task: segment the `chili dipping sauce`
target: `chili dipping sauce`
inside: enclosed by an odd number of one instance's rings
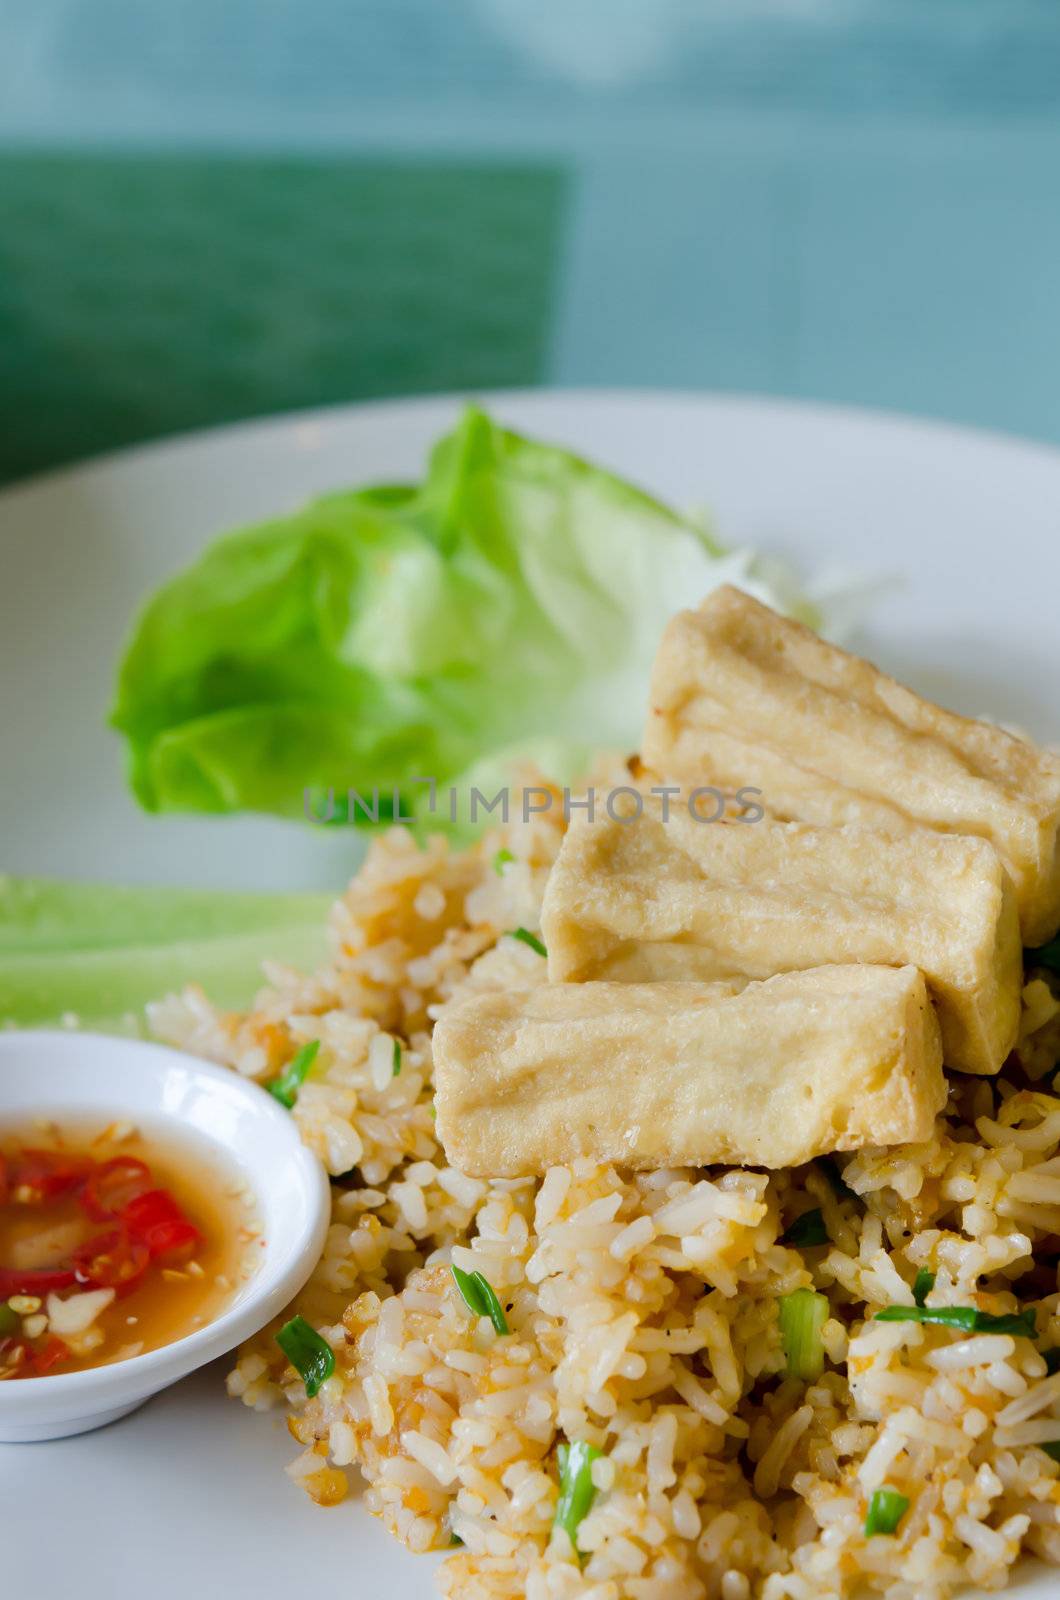
[[[216,1318],[256,1269],[265,1249],[254,1198],[238,1171],[221,1167],[195,1143],[141,1129],[118,1119],[105,1126],[43,1121],[16,1127],[0,1126],[0,1382],[86,1369],[130,1358],[181,1338]]]

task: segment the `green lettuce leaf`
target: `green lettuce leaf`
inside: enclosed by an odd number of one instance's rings
[[[201,983],[215,1003],[227,1008],[246,1006],[263,983],[261,964],[266,957],[309,971],[326,953],[326,920],[331,897],[325,894],[266,894],[101,886],[30,878],[0,877],[0,1025],[49,1026],[74,1017],[79,1025],[103,1031],[137,1031],[142,1029],[144,1004],[191,982]]]
[[[562,450],[519,437],[472,407],[434,450],[420,486],[388,486],[328,495],[295,514],[222,537],[150,599],[137,621],[120,666],[112,722],[128,739],[130,784],[145,809],[303,814],[306,792],[406,794],[423,777],[446,785],[462,774],[512,762],[521,750],[548,745],[556,779],[574,776],[591,748],[636,749],[645,708],[650,665],[668,616],[723,581],[736,581],[814,623],[812,609],[801,607],[744,553],[724,553],[704,529],[615,477]]]

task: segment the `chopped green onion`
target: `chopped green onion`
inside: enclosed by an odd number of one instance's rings
[[[1060,1462],[1060,1441],[1055,1441],[1042,1444],[1038,1447],[1055,1461]]]
[[[454,1532],[451,1532],[449,1542],[449,1546],[452,1547],[463,1546],[465,1542],[463,1540],[459,1535]]]
[[[495,854],[492,861],[493,870],[498,876],[503,875],[503,870],[506,865],[515,862],[516,858],[513,852],[506,848],[501,848]]]
[[[452,1263],[451,1273],[467,1308],[477,1317],[489,1317],[498,1334],[504,1336],[510,1332],[505,1313],[491,1285],[481,1272],[468,1273]]]
[[[479,1271],[472,1275],[476,1281],[486,1304],[488,1315],[497,1333],[502,1336],[508,1335],[510,1331],[505,1312],[494,1290],[485,1277]]]
[[[577,1529],[590,1510],[596,1495],[591,1473],[592,1464],[603,1452],[584,1441],[575,1441],[569,1444],[560,1443],[557,1452],[560,1471],[560,1491],[553,1524],[564,1529],[577,1552]]]
[[[804,1248],[829,1243],[829,1237],[820,1208],[814,1208],[803,1213],[793,1221],[779,1241],[783,1244]]]
[[[864,1527],[865,1537],[881,1535],[893,1536],[910,1505],[909,1498],[892,1489],[885,1487],[875,1490],[870,1501]]]
[[[269,1092],[282,1104],[289,1109],[293,1108],[299,1089],[304,1081],[320,1049],[320,1040],[313,1040],[304,1045],[288,1063],[279,1076],[268,1084]]]
[[[828,1179],[836,1195],[840,1198],[859,1198],[846,1182],[837,1161],[834,1156],[827,1155],[817,1158],[816,1164],[821,1167]]]
[[[539,955],[543,957],[547,956],[546,946],[531,932],[525,928],[519,927],[510,935],[515,939],[525,944]]]
[[[914,1301],[918,1307],[924,1307],[927,1296],[934,1287],[936,1280],[936,1274],[928,1269],[920,1269],[917,1273],[914,1281],[913,1290]]]
[[[1055,1375],[1060,1369],[1060,1347],[1056,1347],[1042,1352],[1046,1365],[1048,1375]]]
[[[395,1077],[399,1075],[401,1071],[402,1061],[402,1054],[400,1042],[395,1038],[393,1046],[392,1069],[392,1076]]]
[[[20,1316],[6,1302],[0,1302],[0,1338],[6,1337],[17,1330],[20,1325]]]
[[[328,1344],[304,1318],[298,1315],[285,1324],[274,1337],[292,1365],[302,1377],[307,1397],[313,1398],[327,1379],[333,1374],[335,1366],[334,1352]]]
[[[1036,1315],[1033,1307],[1016,1314],[995,1315],[970,1307],[951,1307],[901,1306],[895,1305],[884,1308],[875,1314],[874,1320],[888,1322],[912,1321],[951,1327],[961,1331],[1006,1334],[1031,1338],[1036,1337],[1035,1327]]]
[[[1041,947],[1024,950],[1024,963],[1026,967],[1040,966],[1055,972],[1060,972],[1060,935]]]
[[[779,1317],[781,1337],[789,1375],[805,1381],[814,1381],[821,1376],[824,1366],[824,1350],[820,1331],[828,1317],[829,1307],[826,1297],[811,1290],[803,1288],[781,1297],[779,1304]]]

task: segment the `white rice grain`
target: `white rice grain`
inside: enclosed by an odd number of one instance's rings
[[[792,1414],[777,1430],[768,1447],[755,1469],[754,1480],[755,1493],[762,1499],[771,1498],[778,1490],[781,1473],[791,1453],[813,1420],[813,1408],[805,1404]]]
[[[406,1453],[421,1464],[443,1488],[449,1487],[457,1478],[457,1471],[447,1451],[440,1445],[418,1430],[409,1430],[401,1434],[401,1444]]]

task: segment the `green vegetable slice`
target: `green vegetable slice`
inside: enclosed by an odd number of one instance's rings
[[[304,1318],[298,1315],[286,1323],[276,1334],[276,1341],[292,1365],[302,1377],[307,1397],[313,1398],[327,1379],[333,1374],[335,1367],[334,1353],[330,1346]]]
[[[392,1076],[395,1077],[399,1075],[401,1071],[402,1061],[402,1054],[400,1042],[395,1038],[393,1047],[392,1066]]]
[[[793,1221],[781,1238],[780,1243],[801,1248],[806,1248],[828,1243],[829,1237],[820,1208],[814,1208],[803,1213]]]
[[[504,1311],[491,1285],[480,1271],[469,1273],[451,1263],[451,1273],[467,1308],[477,1317],[488,1316],[499,1335],[507,1335],[510,1331]]]
[[[287,1064],[279,1076],[267,1085],[269,1092],[288,1109],[293,1108],[299,1091],[319,1051],[321,1041],[316,1040],[306,1043]]]
[[[1038,1447],[1055,1461],[1060,1462],[1060,1441],[1055,1441],[1042,1444]]]
[[[890,1488],[884,1487],[874,1491],[870,1501],[864,1527],[866,1538],[881,1535],[893,1536],[910,1505],[909,1498]]]
[[[554,1525],[563,1528],[577,1552],[577,1529],[591,1508],[597,1492],[591,1477],[592,1463],[602,1455],[601,1450],[583,1441],[559,1444],[557,1451],[560,1473],[560,1491],[554,1518]]]
[[[66,1013],[76,1016],[83,1027],[114,1033],[142,1032],[145,1003],[194,982],[202,985],[221,1009],[244,1009],[261,986],[261,962],[268,957],[310,971],[325,957],[329,895],[240,893],[149,887],[118,887],[0,875],[0,1026],[58,1026]]]
[[[20,1325],[20,1316],[5,1302],[0,1302],[0,1339],[16,1332]]]
[[[826,1297],[809,1289],[803,1288],[781,1297],[779,1304],[779,1318],[782,1343],[786,1358],[788,1375],[811,1382],[820,1377],[824,1367],[824,1349],[820,1331],[828,1317],[829,1307]]]
[[[543,958],[547,956],[547,949],[541,940],[526,928],[520,927],[513,931],[511,937],[525,944]]]
[[[508,864],[514,863],[516,858],[513,852],[509,849],[505,848],[500,848],[495,854],[492,861],[492,866],[495,873],[499,876],[503,875],[504,867]]]
[[[914,1301],[918,1307],[924,1307],[927,1296],[934,1287],[936,1280],[936,1274],[928,1269],[920,1269],[917,1273],[914,1281],[913,1290]]]
[[[1036,1314],[1033,1308],[1014,1314],[995,1315],[972,1307],[955,1307],[899,1306],[895,1305],[884,1308],[875,1314],[874,1320],[888,1322],[912,1321],[949,1327],[967,1332],[998,1333],[1030,1338],[1036,1337]]]

